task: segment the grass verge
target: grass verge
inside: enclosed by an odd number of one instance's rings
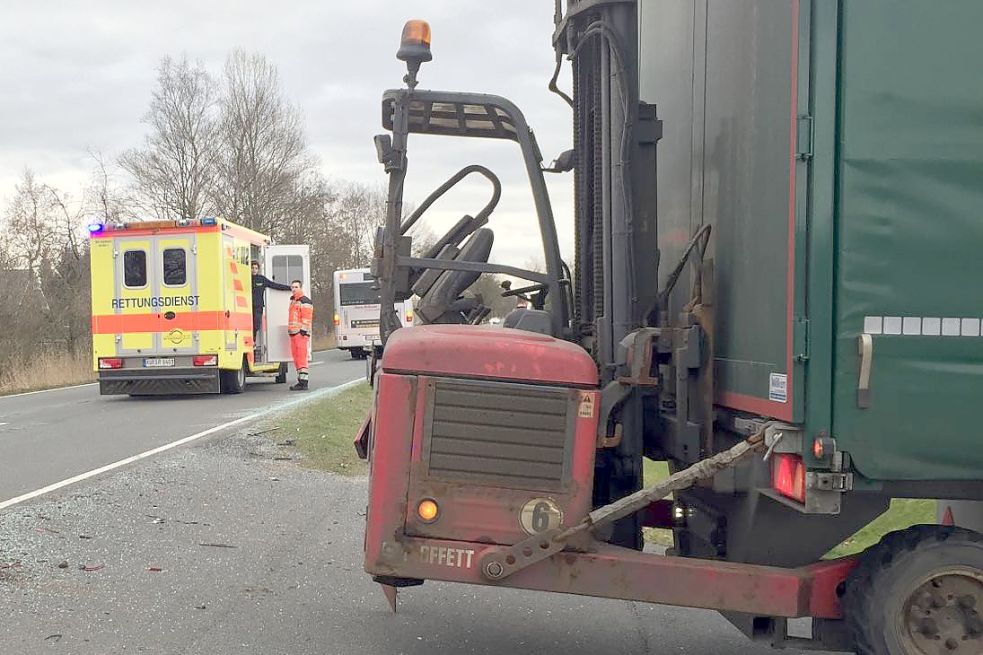
[[[336,340],[333,333],[330,333],[322,335],[315,335],[312,347],[315,352],[319,352],[336,348]]]
[[[353,440],[372,403],[372,391],[366,382],[345,390],[338,394],[306,405],[295,411],[268,422],[269,426],[280,428],[268,433],[279,443],[287,442],[299,449],[304,457],[302,463],[309,467],[344,475],[364,475],[367,471],[366,463],[358,458],[353,447]]]
[[[928,523],[936,523],[936,501],[921,499],[893,499],[889,510],[827,553],[825,559],[832,559],[859,553],[880,540],[882,536],[890,532],[904,529],[913,525]]]
[[[92,368],[92,356],[88,353],[71,354],[67,353],[49,353],[35,356],[28,362],[11,361],[5,364],[0,372],[0,395],[5,395],[82,384],[95,381],[96,376]]]

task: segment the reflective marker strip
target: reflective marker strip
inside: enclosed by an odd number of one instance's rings
[[[863,333],[871,335],[903,336],[983,337],[980,318],[961,318],[878,316],[866,316],[864,320]]]

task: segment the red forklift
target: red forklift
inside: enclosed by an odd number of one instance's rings
[[[888,655],[983,654],[983,534],[942,522],[895,531],[859,555],[829,560],[823,556],[885,511],[894,497],[983,501],[983,454],[973,411],[983,390],[983,337],[968,294],[956,291],[946,275],[983,273],[977,246],[983,239],[980,210],[977,108],[983,106],[983,87],[961,83],[960,70],[983,58],[980,3],[955,1],[943,12],[921,4],[872,1],[702,2],[571,0],[556,12],[553,39],[557,63],[549,87],[573,109],[573,147],[547,167],[522,112],[503,96],[417,89],[421,65],[431,60],[430,28],[423,20],[406,23],[397,57],[407,65],[405,87],[384,92],[377,154],[390,179],[386,224],[377,231],[373,272],[380,284],[384,354],[371,368],[375,404],[354,445],[371,466],[363,562],[395,608],[397,590],[434,579],[716,609],[751,638],[776,646]],[[460,170],[402,219],[409,135],[513,141],[529,177],[546,272],[489,263],[500,183],[493,172],[477,164]],[[424,256],[412,257],[409,230],[446,191],[472,174],[489,180],[489,201],[480,211],[460,219]],[[561,258],[544,174],[574,173],[576,250],[573,271]],[[498,326],[481,325],[488,308],[469,288],[484,273],[528,281],[501,294],[526,300]],[[675,543],[662,555],[644,546],[643,527],[671,529]],[[669,477],[643,487],[642,458],[668,462]],[[389,307],[416,295],[417,325],[404,328]],[[573,90],[568,96],[557,83],[565,59],[572,63]],[[810,617],[809,634],[789,635],[788,620]],[[932,47],[907,47],[928,33]]]

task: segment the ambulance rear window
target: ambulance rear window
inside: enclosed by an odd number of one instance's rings
[[[124,252],[124,284],[128,287],[146,287],[147,281],[146,252],[142,250],[128,250]]]
[[[163,260],[163,280],[165,285],[170,286],[182,286],[186,284],[186,251],[181,248],[164,249],[162,256]]]

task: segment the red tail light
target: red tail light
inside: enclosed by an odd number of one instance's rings
[[[408,323],[412,323],[413,321],[413,311],[411,310],[406,310],[405,315],[407,324]]]
[[[805,503],[805,478],[806,470],[802,457],[794,454],[774,454],[772,465],[772,487],[779,493],[800,502]]]
[[[334,314],[333,319],[333,324],[336,326],[340,325],[340,318],[338,314]]]
[[[193,358],[193,366],[217,366],[218,362],[218,356],[213,354],[214,355],[195,355]]]
[[[122,368],[123,364],[122,358],[99,358],[99,369],[117,369]]]

